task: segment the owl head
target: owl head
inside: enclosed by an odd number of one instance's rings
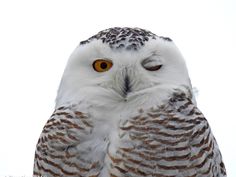
[[[115,103],[124,105],[132,103],[143,104],[151,102],[157,103],[168,97],[172,93],[174,89],[178,89],[186,91],[186,88],[191,90],[191,86],[185,62],[180,52],[171,39],[166,37],[158,36],[149,31],[138,28],[122,28],[117,27],[104,30],[84,41],[80,42],[79,46],[74,51],[70,57],[64,72],[58,92],[57,101],[57,107],[64,104],[83,101],[88,102],[94,102],[94,104],[101,105],[105,104],[110,105]]]

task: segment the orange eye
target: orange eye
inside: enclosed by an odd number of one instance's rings
[[[100,72],[104,72],[109,70],[112,66],[113,65],[111,61],[102,59],[97,59],[99,60],[95,60],[93,64],[93,67],[95,71]]]

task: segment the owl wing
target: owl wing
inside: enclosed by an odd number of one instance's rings
[[[55,110],[55,111],[44,127],[36,147],[35,157],[34,164],[34,175],[37,176],[92,176],[98,176],[102,163],[99,159],[95,158],[91,158],[89,159],[84,156],[84,154],[88,154],[89,148],[83,148],[83,139],[90,134],[93,128],[92,122],[89,119],[89,117],[82,113],[77,111],[75,111],[68,107],[61,107]]]
[[[110,155],[113,165],[111,172],[114,176],[158,176],[179,177],[192,176],[196,177],[209,176],[226,176],[226,172],[219,148],[207,121],[204,116],[199,110],[185,94],[174,94],[172,98],[161,106],[155,107],[151,109],[142,111],[137,115],[122,123],[120,127],[122,136],[121,137],[121,144],[116,154],[112,154]]]
[[[211,130],[210,126],[208,122],[200,110],[194,105],[192,105],[192,110],[187,114],[191,117],[192,117],[191,121],[195,128],[192,133],[189,140],[189,143],[191,154],[189,161],[189,168],[193,168],[194,166],[194,171],[200,176],[215,176],[226,177],[226,170],[223,162],[221,153],[216,140]]]

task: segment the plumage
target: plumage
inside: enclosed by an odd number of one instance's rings
[[[170,38],[161,37],[143,29],[135,28],[111,28],[100,32],[85,41],[81,42],[70,57],[61,82],[58,92],[55,111],[44,127],[36,147],[34,166],[34,176],[49,176],[114,177],[134,177],[138,176],[157,177],[201,177],[226,176],[226,172],[218,146],[207,121],[196,105],[184,59]],[[94,68],[94,63],[99,60],[96,66],[103,62],[99,71]]]

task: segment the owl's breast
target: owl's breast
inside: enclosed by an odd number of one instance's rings
[[[221,158],[214,138],[209,127],[208,123],[200,111],[188,100],[181,105],[161,106],[141,111],[135,115],[120,120],[117,125],[117,129],[110,132],[114,132],[110,136],[110,143],[107,150],[107,154],[105,158],[105,163],[109,173],[112,176],[196,176],[200,176],[217,174],[220,169]],[[214,157],[217,157],[215,162]]]

